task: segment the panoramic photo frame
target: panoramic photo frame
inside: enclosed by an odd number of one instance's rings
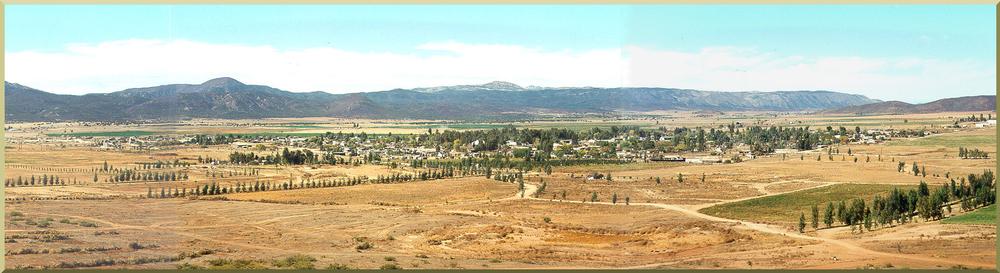
[[[42,5],[8,2],[3,8],[5,213],[4,269],[467,269],[996,269],[996,120],[996,17],[995,5],[638,5],[634,4],[486,5]]]

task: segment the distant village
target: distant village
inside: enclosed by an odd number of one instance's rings
[[[41,137],[8,139],[10,145],[27,144],[41,144],[84,147],[106,150],[131,151],[154,151],[194,146],[228,147],[228,150],[262,154],[277,153],[283,149],[309,150],[312,154],[343,157],[368,156],[388,160],[485,158],[495,156],[541,160],[562,159],[610,159],[635,162],[664,161],[698,164],[713,163],[728,163],[780,154],[789,154],[820,149],[836,145],[869,145],[882,143],[895,138],[918,137],[936,133],[928,130],[862,129],[831,128],[810,130],[779,129],[756,127],[752,130],[740,124],[734,124],[726,131],[725,127],[710,131],[689,129],[659,132],[633,128],[617,130],[612,134],[605,132],[598,136],[563,138],[551,137],[551,142],[541,141],[536,137],[533,141],[517,140],[524,137],[506,133],[494,133],[500,136],[467,134],[450,141],[440,140],[441,136],[434,133],[406,135],[377,135],[329,133],[314,136],[276,135],[151,135],[110,137],[101,136],[46,135]],[[749,134],[776,134],[782,137],[769,137],[773,141],[763,144],[741,139],[759,139]],[[979,128],[996,126],[995,119],[977,121],[965,126]],[[515,134],[523,134],[530,129],[515,130]]]

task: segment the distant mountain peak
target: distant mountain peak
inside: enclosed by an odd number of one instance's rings
[[[516,84],[508,82],[502,81],[493,81],[488,83],[480,85],[482,87],[491,89],[502,90],[521,90],[525,89]]]
[[[447,90],[460,91],[522,91],[526,89],[516,84],[504,81],[493,81],[484,84],[474,85],[462,85],[444,86],[420,88],[414,88],[413,91],[428,93],[433,93]]]
[[[219,78],[211,79],[201,84],[202,86],[209,87],[224,87],[241,86],[246,85],[241,82],[237,80],[230,77],[221,77]]]

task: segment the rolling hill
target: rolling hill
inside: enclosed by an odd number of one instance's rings
[[[865,115],[888,114],[906,114],[950,112],[991,111],[996,109],[996,95],[983,95],[981,96],[972,96],[942,99],[927,103],[921,104],[913,104],[897,101],[891,101],[844,107],[822,111],[820,113],[833,114],[846,114]]]

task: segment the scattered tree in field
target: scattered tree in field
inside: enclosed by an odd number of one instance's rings
[[[824,223],[827,228],[831,227],[834,221],[834,207],[832,202],[829,202],[824,213]]]
[[[817,205],[813,205],[811,208],[811,212],[812,218],[811,225],[813,229],[818,229],[819,225],[819,210]]]
[[[804,230],[806,226],[804,213],[800,213],[799,224],[798,226],[799,230],[800,233],[804,233]]]
[[[959,157],[963,159],[989,159],[989,153],[986,151],[982,151],[977,148],[969,149],[970,148],[959,147]]]

